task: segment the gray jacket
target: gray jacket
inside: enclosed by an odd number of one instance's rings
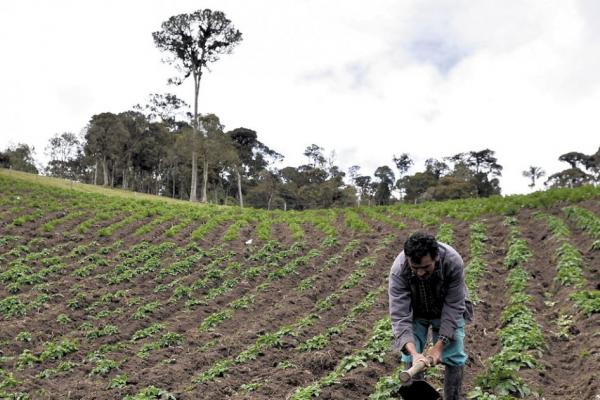
[[[467,291],[464,280],[464,263],[461,257],[455,249],[444,243],[438,242],[439,250],[439,259],[436,263],[434,272],[431,279],[435,279],[436,293],[443,303],[441,317],[441,324],[439,334],[447,337],[452,340],[455,329],[459,326],[461,319],[471,321],[473,312],[472,305],[467,299]],[[389,280],[389,308],[394,338],[394,350],[402,350],[407,342],[414,342],[412,326],[413,318],[413,302],[417,301],[416,284],[416,278],[409,266],[404,253],[402,251],[392,265]]]

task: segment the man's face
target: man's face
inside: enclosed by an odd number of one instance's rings
[[[437,261],[437,257],[432,259],[428,254],[427,256],[422,257],[418,263],[414,261],[409,257],[408,260],[410,268],[419,279],[426,279],[431,276],[435,269],[435,262]]]

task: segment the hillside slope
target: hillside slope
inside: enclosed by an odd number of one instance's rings
[[[464,386],[476,398],[491,399],[505,395],[551,399],[592,399],[599,395],[600,327],[600,188],[549,191],[528,196],[371,208],[281,212],[198,205],[109,192],[94,193],[98,188],[1,171],[0,182],[0,398],[145,399],[156,398],[197,399],[394,399],[398,358],[390,352],[391,334],[387,312],[387,274],[407,235],[416,230],[426,230],[455,246],[464,257],[468,284],[477,309],[474,322],[467,326],[467,350],[470,356]],[[430,380],[441,388],[442,366],[430,371]]]

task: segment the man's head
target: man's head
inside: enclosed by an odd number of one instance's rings
[[[404,243],[404,252],[410,267],[418,278],[425,279],[431,276],[435,269],[435,263],[438,259],[438,244],[434,236],[422,232],[418,232],[411,235]]]

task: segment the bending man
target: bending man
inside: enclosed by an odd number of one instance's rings
[[[463,372],[467,356],[464,350],[464,330],[465,320],[470,321],[472,317],[472,305],[467,299],[467,291],[464,280],[464,263],[457,251],[449,245],[439,242],[431,235],[419,232],[409,236],[404,245],[404,249],[395,260],[390,272],[389,285],[389,303],[395,349],[402,352],[402,361],[409,365],[418,361],[423,361],[429,365],[429,359],[422,354],[427,342],[428,330],[432,330],[433,345],[428,353],[434,364],[441,363],[445,364],[444,395],[445,400],[458,400],[461,395]],[[423,379],[421,375],[415,379]]]

